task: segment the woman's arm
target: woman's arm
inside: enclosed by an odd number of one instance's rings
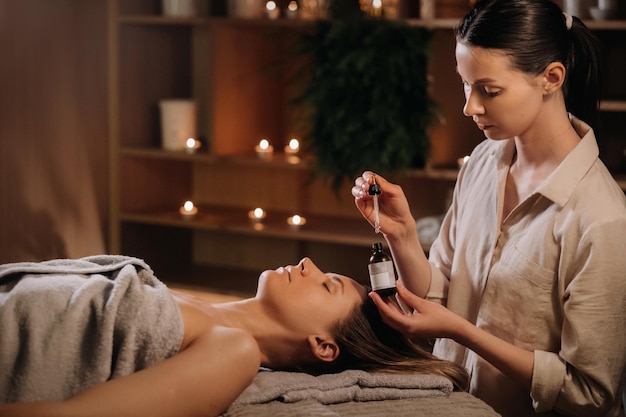
[[[414,295],[401,284],[398,284],[398,293],[402,300],[415,309],[413,315],[407,316],[398,309],[395,303],[384,302],[375,292],[370,295],[378,307],[385,323],[409,337],[442,338],[450,338],[474,351],[501,371],[526,389],[530,389],[532,379],[534,359],[534,353],[520,348],[486,332],[439,304],[428,301]]]
[[[355,204],[365,219],[374,225],[375,217],[373,199],[368,193],[369,186],[375,182],[379,185],[382,192],[379,196],[379,210],[380,228],[390,248],[398,274],[401,279],[409,289],[420,296],[425,296],[429,289],[431,272],[430,265],[418,238],[415,220],[412,216],[408,202],[401,187],[388,181],[382,177],[366,170],[362,176],[356,179],[352,192],[355,199]]]
[[[0,416],[59,417],[83,416],[98,417],[153,416],[157,417],[216,416],[223,412],[251,382],[260,365],[260,356],[258,347],[252,337],[238,330],[223,328],[216,328],[198,337],[184,350],[175,356],[159,364],[122,378],[112,380],[89,389],[66,401],[54,403],[0,405]]]

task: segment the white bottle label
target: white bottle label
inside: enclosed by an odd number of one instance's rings
[[[395,287],[395,277],[393,265],[393,261],[387,261],[370,264],[368,266],[369,273],[371,285],[373,290],[378,290]]]

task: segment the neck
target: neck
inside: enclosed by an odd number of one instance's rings
[[[564,107],[554,111],[544,111],[538,118],[533,129],[515,138],[516,150],[516,156],[513,162],[518,168],[550,172],[556,168],[575,147],[579,143],[580,138],[570,122]]]
[[[284,369],[303,358],[307,349],[306,341],[303,336],[299,338],[293,332],[288,330],[279,322],[270,316],[260,302],[254,298],[219,304],[214,304],[209,308],[210,318],[215,325],[241,329],[254,337],[259,347],[261,354],[261,365],[273,369]]]

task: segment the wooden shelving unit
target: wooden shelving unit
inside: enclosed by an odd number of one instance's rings
[[[255,279],[260,270],[297,262],[301,256],[311,256],[322,269],[344,273],[366,282],[366,264],[371,243],[382,239],[357,213],[347,185],[338,198],[324,182],[310,180],[310,158],[292,159],[278,152],[269,160],[258,159],[252,150],[261,137],[270,137],[276,149],[282,149],[288,137],[300,134],[288,102],[293,93],[288,82],[293,67],[276,65],[296,36],[312,27],[312,22],[293,20],[246,20],[215,17],[174,18],[161,16],[151,0],[109,0],[109,110],[111,170],[109,251],[141,257],[163,271],[164,279],[248,293],[254,290]],[[413,20],[408,23],[434,30],[431,70],[435,75],[432,87],[446,123],[433,127],[430,167],[394,176],[393,180],[403,185],[417,217],[442,214],[457,174],[456,159],[469,153],[483,137],[461,113],[462,93],[449,87],[456,82],[451,34],[457,19]],[[171,97],[196,99],[199,109],[199,134],[204,146],[194,154],[166,151],[160,147],[158,100]],[[626,91],[619,90],[602,104],[602,111],[610,116],[626,112]],[[626,33],[626,21],[589,22],[589,26],[607,35]],[[625,133],[609,121],[610,134],[607,148],[626,147]],[[193,219],[184,219],[177,210],[189,198],[200,208]],[[255,207],[263,207],[268,214],[261,225],[250,222],[247,213]],[[290,227],[285,220],[294,214],[304,215],[308,222],[297,230]],[[626,174],[616,173],[622,187],[626,189]]]

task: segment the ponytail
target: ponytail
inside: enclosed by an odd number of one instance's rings
[[[566,62],[564,62],[567,72],[563,88],[567,110],[577,117],[585,121],[593,127],[596,127],[598,120],[598,112],[600,101],[600,71],[601,44],[595,36],[584,24],[579,18],[573,17],[572,27],[569,31],[571,40],[568,51]]]

